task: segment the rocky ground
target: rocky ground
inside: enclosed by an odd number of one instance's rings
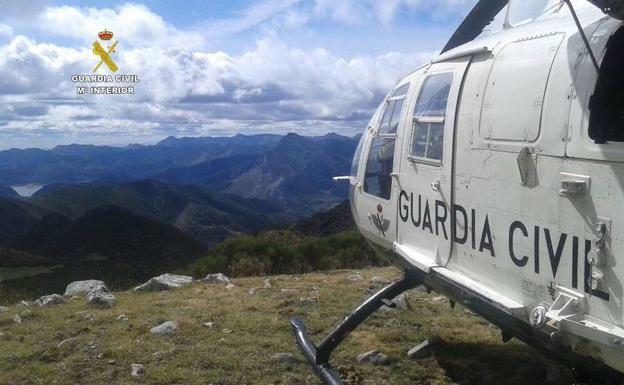
[[[178,281],[180,288],[156,292],[132,291],[114,294],[114,300],[103,289],[86,297],[100,296],[89,304],[84,295],[66,296],[63,303],[56,296],[43,299],[39,304],[19,304],[0,309],[0,384],[90,384],[217,384],[319,384],[315,376],[296,348],[288,320],[291,315],[303,315],[314,340],[318,341],[354,307],[367,296],[367,288],[381,284],[372,282],[399,277],[399,272],[393,268],[317,273],[307,275],[236,279],[230,286],[216,277],[187,285],[182,279]],[[519,342],[501,343],[499,330],[459,306],[452,310],[444,297],[416,290],[409,293],[396,309],[380,311],[350,336],[335,354],[332,361],[348,384],[440,384],[568,384],[572,382],[566,369],[550,363],[533,350]],[[412,350],[408,358],[409,350],[429,339],[433,344]],[[159,282],[151,282],[149,287],[158,287]]]

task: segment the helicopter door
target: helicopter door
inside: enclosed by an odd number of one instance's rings
[[[409,104],[410,124],[405,127],[398,182],[400,186],[398,201],[398,238],[394,248],[396,252],[421,269],[426,270],[433,266],[443,263],[450,256],[452,232],[452,194],[453,142],[456,109],[462,81],[470,58],[465,58],[451,62],[437,63],[431,66],[423,76],[418,89],[413,94]]]
[[[393,90],[384,102],[378,114],[379,118],[369,129],[369,136],[368,149],[362,186],[363,194],[358,194],[356,207],[362,222],[360,230],[367,233],[367,238],[372,240],[381,245],[390,248],[396,239],[396,224],[395,219],[397,188],[395,177],[396,164],[395,153],[398,129],[404,115],[404,103],[409,87],[409,83],[400,86]]]

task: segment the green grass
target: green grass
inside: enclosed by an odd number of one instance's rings
[[[51,272],[56,268],[60,267],[60,265],[48,265],[44,266],[38,266],[16,267],[0,267],[0,280],[8,280],[34,276],[45,273]]]
[[[297,350],[288,322],[290,315],[303,315],[314,340],[318,341],[365,297],[370,278],[375,275],[396,278],[400,273],[392,268],[360,270],[365,279],[355,283],[345,280],[352,271],[307,274],[298,279],[287,275],[273,277],[272,288],[259,290],[254,296],[247,293],[250,288],[264,286],[261,278],[237,278],[235,289],[199,283],[179,290],[156,293],[117,293],[118,304],[113,309],[93,309],[86,306],[84,299],[75,299],[53,308],[32,308],[32,316],[25,316],[22,324],[13,323],[12,317],[25,309],[16,305],[0,315],[0,384],[68,384],[178,384],[182,385],[295,384],[320,384]],[[335,367],[349,378],[351,385],[378,384],[512,384],[545,383],[547,361],[530,348],[515,341],[506,344],[500,343],[500,331],[458,306],[452,310],[442,296],[411,290],[408,299],[413,309],[377,313],[349,337],[332,358]],[[433,357],[415,361],[406,359],[406,351],[432,334],[442,337]],[[390,362],[386,367],[357,364],[355,355],[372,349],[378,349],[389,356]],[[168,319],[179,322],[178,333],[168,336],[150,335],[150,328]],[[270,355],[279,352],[291,352],[303,361],[293,365],[270,363]],[[143,363],[147,373],[139,382],[130,377],[131,363]],[[300,305],[299,297],[313,294],[318,286],[320,304]],[[128,315],[129,323],[116,320],[119,314]],[[297,293],[281,293],[280,288],[298,289]],[[76,339],[59,348],[58,343],[68,338]],[[216,323],[212,329],[202,325],[209,321]],[[226,328],[233,331],[229,334],[222,331]],[[90,313],[94,320],[85,319]]]

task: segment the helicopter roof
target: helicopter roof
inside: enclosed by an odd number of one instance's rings
[[[439,62],[476,53],[493,51],[497,47],[528,36],[538,36],[554,33],[574,33],[578,31],[564,1],[550,0],[512,0],[508,5],[506,0],[489,0],[488,4],[497,4],[498,13],[491,18],[492,8],[487,13],[481,6],[485,0],[481,0],[456,31],[440,54],[433,62]],[[586,26],[607,17],[599,8],[584,0],[571,0],[574,6],[582,25]],[[481,26],[478,35],[470,40],[454,46],[468,36],[465,31],[469,30],[470,35],[476,31],[466,26],[466,23]],[[482,19],[476,19],[483,16],[488,17],[488,24],[484,23]],[[532,3],[533,7],[524,6],[528,3]],[[523,1],[523,6],[516,5]]]

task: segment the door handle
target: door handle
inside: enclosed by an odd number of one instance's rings
[[[431,183],[431,186],[432,190],[438,192],[440,188],[440,180],[436,180],[436,181]]]

